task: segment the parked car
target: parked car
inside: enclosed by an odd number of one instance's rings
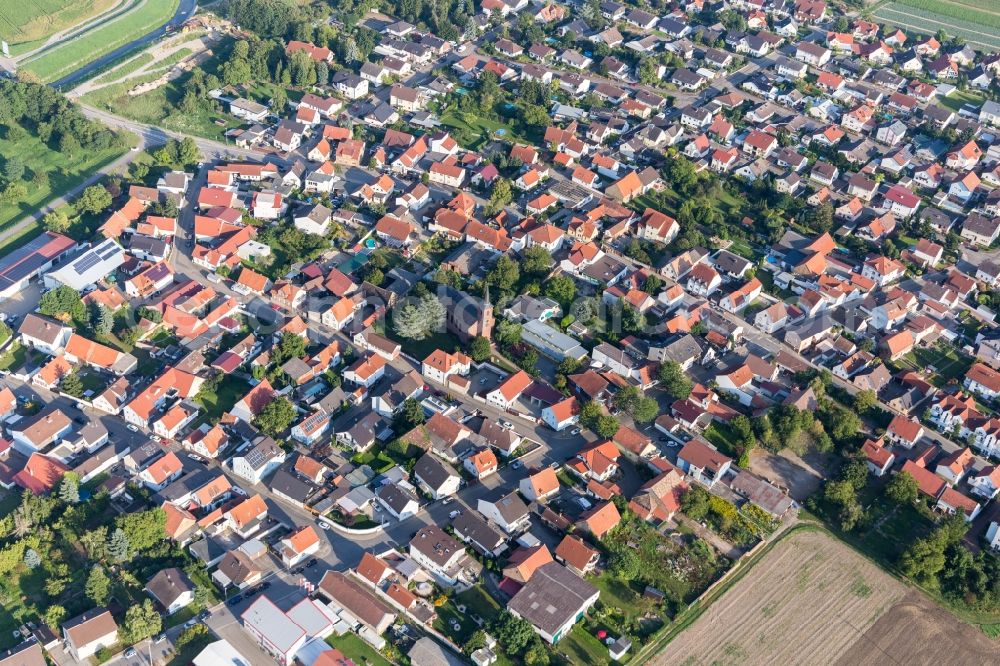
[[[123,656],[127,658],[131,658],[135,657],[137,653],[135,649],[131,647],[129,647],[123,652]]]
[[[453,500],[453,498],[451,497],[447,497],[443,499],[442,504],[442,505],[446,505],[450,504]]]
[[[457,517],[461,514],[461,510],[452,510],[449,514],[449,518],[451,519],[455,519]]]
[[[519,460],[515,460],[510,465],[512,469],[519,469],[523,467],[523,463]]]
[[[204,464],[207,461],[203,457],[193,453],[189,453],[185,455],[190,460]]]
[[[314,566],[319,562],[316,558],[310,558],[310,560],[306,563],[305,568],[310,568]]]
[[[138,427],[130,423],[127,427],[128,430],[132,432],[138,432]]]
[[[241,602],[243,598],[242,594],[238,594],[227,601],[227,605],[234,606]]]
[[[165,633],[161,633],[154,638],[154,642],[157,643],[163,642],[167,637]]]
[[[582,431],[581,428],[575,428],[571,431],[571,435],[575,436],[580,435]]]

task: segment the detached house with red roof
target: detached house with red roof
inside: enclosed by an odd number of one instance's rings
[[[678,454],[677,463],[680,468],[698,482],[710,487],[730,470],[732,460],[704,441],[696,438],[689,441]]]
[[[510,408],[520,396],[533,382],[532,378],[524,370],[521,370],[509,376],[494,389],[486,395],[486,402],[502,410],[506,410]]]
[[[570,397],[548,406],[543,409],[541,416],[543,421],[554,430],[559,432],[579,422],[580,405],[575,397]]]

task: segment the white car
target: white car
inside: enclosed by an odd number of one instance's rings
[[[150,437],[153,441],[157,442],[161,442],[162,441],[161,437],[155,434],[154,434]]]
[[[233,492],[243,497],[247,497],[249,495],[248,494],[245,490],[238,486],[233,486],[232,488]]]
[[[193,453],[189,453],[185,455],[190,460],[201,463],[205,463],[207,461],[203,457]]]
[[[138,427],[130,423],[127,427],[128,430],[132,432],[138,432]]]
[[[331,526],[328,522],[320,520],[321,521],[317,521],[319,526],[322,530],[330,530]]]
[[[451,497],[447,497],[443,499],[442,504],[442,505],[446,505],[450,504],[453,500],[453,498]]]
[[[450,519],[454,519],[461,514],[461,510],[454,510],[449,513],[449,517]]]

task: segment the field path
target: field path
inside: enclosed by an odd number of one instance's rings
[[[956,33],[961,32],[961,36],[968,42],[993,49],[1000,47],[1000,38],[996,31],[987,32],[932,19],[922,16],[917,16],[905,13],[908,6],[894,3],[890,3],[881,6],[875,10],[874,17],[886,22],[891,22],[899,27],[912,29],[922,34],[934,34],[938,28],[943,29],[947,32]],[[975,35],[987,38],[991,41],[981,41],[966,35]],[[941,14],[941,18],[946,20],[950,17]]]

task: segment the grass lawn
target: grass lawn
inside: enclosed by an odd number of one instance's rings
[[[167,666],[187,666],[192,663],[193,659],[208,645],[218,639],[210,632],[208,632],[199,636],[194,640],[187,644],[170,659]]]
[[[54,34],[77,26],[114,6],[118,0],[90,0],[86,2],[77,2],[73,0],[33,0],[29,2],[14,2],[6,3],[2,14],[4,21],[0,23],[0,39],[8,42],[11,55],[16,56],[43,45],[47,39]]]
[[[942,345],[937,345],[933,347],[919,347],[902,357],[897,363],[915,370],[922,370],[935,369],[929,380],[936,386],[940,387],[947,384],[954,379],[962,379],[972,364],[972,360],[958,352],[953,348]]]
[[[957,112],[966,104],[971,104],[975,106],[980,106],[985,99],[980,95],[971,91],[962,91],[956,89],[954,92],[940,99],[941,104]]]
[[[132,73],[153,62],[155,59],[153,55],[147,52],[143,52],[117,65],[94,80],[94,84],[109,84],[122,78]]]
[[[399,343],[403,352],[419,360],[423,359],[439,348],[450,353],[463,347],[457,337],[447,332],[439,332],[420,340],[416,340],[400,336],[391,325],[386,327],[385,334],[391,339]]]
[[[329,645],[340,650],[347,657],[352,660],[359,666],[366,664],[373,666],[392,666],[391,662],[386,659],[357,635],[350,633],[346,633],[340,636],[332,635],[326,639]]]
[[[611,660],[606,647],[596,636],[591,635],[578,623],[573,628],[570,633],[558,643],[556,650],[568,655],[572,663],[593,665],[610,664]]]
[[[8,490],[0,501],[0,518],[7,516],[11,513],[20,505],[21,497],[17,492],[9,491]]]
[[[213,423],[217,422],[223,414],[227,412],[250,390],[250,386],[241,378],[231,375],[226,375],[215,392],[207,393],[201,393],[200,403],[204,409],[206,417]]]
[[[14,204],[0,204],[0,231],[38,209],[55,196],[72,189],[104,165],[117,159],[125,150],[119,149],[97,152],[79,150],[75,155],[68,155],[51,149],[37,137],[30,135],[16,142],[0,138],[0,155],[19,155],[25,163],[28,182],[28,193],[24,199]],[[34,173],[47,172],[49,177],[48,183],[37,185],[30,181]],[[3,245],[13,244],[21,239],[3,237]],[[40,224],[25,238],[24,242],[35,236],[40,230]],[[11,247],[3,252],[15,249]]]
[[[94,371],[85,371],[79,374],[79,377],[85,393],[89,389],[95,397],[107,387],[108,383],[100,374]]]
[[[9,371],[21,367],[27,359],[27,350],[18,342],[14,340],[9,346],[5,352],[0,357],[0,370]]]
[[[728,424],[720,422],[713,422],[703,433],[705,438],[727,456],[736,457],[738,440],[732,427]]]
[[[454,138],[464,147],[474,149],[490,141],[494,135],[505,140],[516,141],[524,140],[515,133],[511,127],[502,123],[481,118],[472,113],[467,113],[453,109],[443,113],[440,119],[441,124],[452,129]]]
[[[179,0],[146,0],[137,4],[134,9],[96,29],[85,32],[76,39],[72,39],[26,63],[23,68],[35,74],[44,82],[50,82],[62,77],[141,36],[167,22],[173,15],[179,4]]]

